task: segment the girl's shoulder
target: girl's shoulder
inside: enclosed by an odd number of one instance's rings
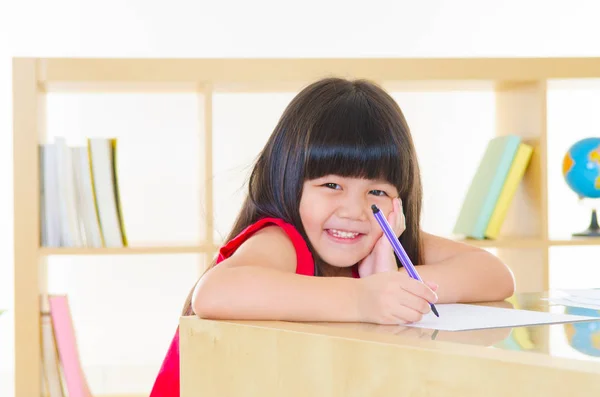
[[[296,273],[304,275],[314,275],[314,260],[303,237],[293,225],[279,218],[265,217],[252,224],[247,227],[235,237],[220,248],[216,264],[230,257],[239,250],[242,245],[254,236],[253,243],[261,245],[260,250],[271,249],[274,255],[278,255],[278,251],[285,248],[286,242],[292,246],[296,257]]]

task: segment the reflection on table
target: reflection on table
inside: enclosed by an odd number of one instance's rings
[[[445,395],[454,397],[505,396],[529,397],[534,395],[555,396],[573,395],[600,396],[600,358],[598,354],[598,331],[600,327],[599,311],[549,303],[547,293],[534,294],[519,294],[503,302],[479,303],[481,305],[566,314],[582,314],[595,318],[579,323],[542,324],[518,327],[505,327],[463,331],[447,331],[408,326],[396,326],[359,323],[304,323],[277,321],[209,321],[187,316],[180,319],[180,336],[182,396],[211,395],[245,396],[249,395],[302,397],[310,395],[329,395],[333,396],[364,395],[383,397],[399,395]]]
[[[491,302],[479,303],[480,305],[538,311],[598,317],[598,321],[588,321],[577,323],[556,324],[498,328],[462,331],[442,331],[406,326],[383,325],[354,323],[325,323],[327,326],[387,334],[399,335],[422,339],[427,339],[483,346],[506,350],[526,351],[539,353],[557,357],[588,359],[600,361],[600,310],[596,310],[549,303],[547,299],[551,296],[552,292],[520,294],[501,302]]]

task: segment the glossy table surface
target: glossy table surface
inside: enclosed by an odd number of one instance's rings
[[[548,300],[561,291],[541,293],[518,294],[505,301],[484,303],[480,305],[587,316],[595,318],[577,322],[459,331],[446,331],[405,326],[358,323],[306,323],[278,321],[215,321],[189,316],[180,318],[181,385],[182,397],[194,397],[198,394],[220,396],[303,397],[309,395],[340,397],[355,396],[386,397],[391,395],[471,397],[527,397],[538,395],[562,397],[566,395],[600,396],[600,311],[556,304]]]
[[[319,323],[330,327],[347,328],[377,333],[401,335],[408,337],[483,346],[499,349],[518,351],[525,351],[563,358],[600,361],[600,310],[555,304],[549,298],[562,296],[559,290],[539,293],[518,294],[505,301],[498,302],[478,303],[482,305],[546,312],[598,317],[597,321],[589,321],[516,327],[496,328],[462,331],[440,331],[415,327],[349,323]]]

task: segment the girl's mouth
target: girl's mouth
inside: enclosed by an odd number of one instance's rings
[[[327,235],[335,241],[345,243],[350,243],[355,242],[361,238],[364,234],[357,232],[348,231],[336,229],[326,229]]]

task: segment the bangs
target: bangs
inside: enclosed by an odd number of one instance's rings
[[[410,159],[400,154],[407,152],[399,147],[402,124],[397,122],[393,115],[394,109],[377,109],[358,93],[340,99],[323,109],[308,138],[304,170],[306,179],[313,179],[328,175],[383,180],[397,187],[399,191],[407,189],[408,175],[403,175],[402,170],[410,170]]]

